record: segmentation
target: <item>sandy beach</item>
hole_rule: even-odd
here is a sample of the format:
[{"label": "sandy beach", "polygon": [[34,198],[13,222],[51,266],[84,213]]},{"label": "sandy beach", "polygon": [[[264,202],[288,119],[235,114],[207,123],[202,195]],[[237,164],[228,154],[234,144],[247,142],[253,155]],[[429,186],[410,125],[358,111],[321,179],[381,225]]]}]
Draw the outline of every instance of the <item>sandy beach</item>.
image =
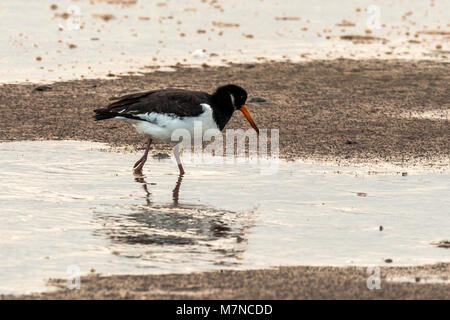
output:
[{"label": "sandy beach", "polygon": [[[2,295],[0,299],[245,299],[262,299],[266,300],[275,299],[381,299],[449,299],[449,282],[450,266],[449,263],[414,267],[381,267],[381,280],[379,289],[375,288],[369,290],[367,284],[368,274],[366,268],[356,267],[341,268],[333,267],[281,267],[274,270],[223,271],[185,274],[152,275],[106,276],[91,275],[82,278],[80,290],[67,290],[67,280],[50,280],[50,284],[60,289],[49,293],[16,296]],[[384,281],[390,278],[403,279],[403,282]],[[437,282],[432,279],[440,279],[441,283]]]},{"label": "sandy beach", "polygon": [[[6,84],[0,87],[0,141],[37,140],[85,140],[108,143],[115,146],[132,146],[139,149],[144,147],[144,139],[137,134],[131,126],[116,120],[98,123],[93,120],[93,109],[108,105],[110,98],[141,91],[170,87],[183,88],[212,92],[217,86],[229,83],[235,83],[246,88],[249,93],[248,107],[259,127],[269,129],[280,129],[280,157],[287,159],[310,159],[340,162],[368,162],[385,161],[397,164],[417,164],[430,166],[449,165],[450,138],[448,85],[450,78],[448,71],[449,64],[445,62],[415,61],[353,60],[338,59],[337,60],[300,63],[277,62],[258,64],[240,64],[227,67],[179,68],[174,72],[153,72],[138,76],[125,76],[108,80],[78,80],[56,83],[39,88],[36,84],[30,85]],[[248,128],[244,118],[237,116],[232,118],[226,128]],[[154,152],[170,152],[170,146],[156,143],[153,147]],[[267,102],[257,103],[251,101],[255,97],[263,97]]]}]

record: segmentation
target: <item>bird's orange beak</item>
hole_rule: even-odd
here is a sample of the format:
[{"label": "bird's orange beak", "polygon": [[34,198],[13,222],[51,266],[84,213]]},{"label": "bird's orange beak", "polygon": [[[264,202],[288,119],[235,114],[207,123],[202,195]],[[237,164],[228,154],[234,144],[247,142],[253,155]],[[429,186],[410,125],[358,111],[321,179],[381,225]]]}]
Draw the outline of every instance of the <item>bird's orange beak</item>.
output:
[{"label": "bird's orange beak", "polygon": [[259,130],[254,122],[247,109],[245,105],[242,105],[240,109],[240,110],[244,115],[254,130],[259,134]]}]

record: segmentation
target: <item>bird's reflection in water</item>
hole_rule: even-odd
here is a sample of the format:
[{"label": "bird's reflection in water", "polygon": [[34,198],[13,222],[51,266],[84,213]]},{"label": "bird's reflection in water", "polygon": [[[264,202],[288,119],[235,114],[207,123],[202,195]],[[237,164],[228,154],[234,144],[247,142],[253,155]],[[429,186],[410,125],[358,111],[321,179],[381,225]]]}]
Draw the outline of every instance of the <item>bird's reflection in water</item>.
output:
[{"label": "bird's reflection in water", "polygon": [[153,183],[148,183],[143,176],[135,177],[135,181],[141,185],[144,192],[146,204],[140,205],[127,205],[118,210],[116,206],[112,206],[103,212],[95,211],[95,218],[101,222],[102,227],[94,232],[97,235],[109,238],[111,244],[110,249],[114,254],[147,261],[151,261],[151,267],[158,267],[158,264],[168,263],[187,263],[191,262],[200,263],[205,267],[209,264],[229,266],[240,264],[247,245],[247,232],[252,223],[252,212],[236,212],[216,209],[208,206],[180,203],[180,189],[182,189],[183,175],[180,175],[172,191],[172,202],[165,204],[155,204],[151,191]]},{"label": "bird's reflection in water", "polygon": [[[179,193],[184,174],[180,174],[176,183],[175,187],[172,191],[173,205],[174,207],[178,207],[179,201]],[[146,194],[146,199],[148,207],[149,206],[151,205],[151,193],[150,193],[148,185],[143,175],[136,175],[135,177],[135,181],[141,184]]]}]

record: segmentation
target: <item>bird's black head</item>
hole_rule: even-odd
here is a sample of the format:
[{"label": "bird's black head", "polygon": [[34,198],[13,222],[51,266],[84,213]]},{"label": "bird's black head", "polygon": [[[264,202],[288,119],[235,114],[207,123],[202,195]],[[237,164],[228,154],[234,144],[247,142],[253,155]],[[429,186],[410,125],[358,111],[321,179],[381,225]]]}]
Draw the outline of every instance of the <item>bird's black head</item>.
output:
[{"label": "bird's black head", "polygon": [[256,132],[259,133],[259,131],[246,108],[245,103],[247,99],[247,92],[243,88],[233,84],[227,84],[229,85],[222,86],[216,89],[215,93],[213,95],[213,100],[215,100],[217,104],[222,106],[222,110],[223,109],[229,110],[230,118],[232,113],[236,110],[240,110],[244,115]]},{"label": "bird's black head", "polygon": [[228,102],[227,105],[231,106],[236,110],[240,110],[245,103],[247,98],[247,92],[243,88],[233,84],[227,84],[229,85],[222,86],[217,89],[214,95],[218,96],[223,102]]}]

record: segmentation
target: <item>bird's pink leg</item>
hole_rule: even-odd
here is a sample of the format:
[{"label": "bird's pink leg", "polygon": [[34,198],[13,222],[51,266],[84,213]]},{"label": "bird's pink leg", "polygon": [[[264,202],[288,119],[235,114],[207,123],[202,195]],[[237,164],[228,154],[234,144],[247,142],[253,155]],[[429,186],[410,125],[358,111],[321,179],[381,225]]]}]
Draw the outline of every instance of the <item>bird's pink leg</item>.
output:
[{"label": "bird's pink leg", "polygon": [[146,149],[143,156],[134,164],[133,169],[133,173],[138,174],[142,174],[142,169],[144,165],[147,160],[148,155],[152,141],[152,140],[150,137],[147,143],[146,148]]},{"label": "bird's pink leg", "polygon": [[178,180],[175,187],[172,192],[173,194],[173,204],[174,206],[178,206],[179,197],[179,193],[181,185],[182,179],[183,179],[183,175],[184,174],[180,173]]},{"label": "bird's pink leg", "polygon": [[180,171],[180,175],[183,175],[185,172],[182,165],[179,153],[179,144],[178,144],[174,147],[173,152],[178,165]]}]

